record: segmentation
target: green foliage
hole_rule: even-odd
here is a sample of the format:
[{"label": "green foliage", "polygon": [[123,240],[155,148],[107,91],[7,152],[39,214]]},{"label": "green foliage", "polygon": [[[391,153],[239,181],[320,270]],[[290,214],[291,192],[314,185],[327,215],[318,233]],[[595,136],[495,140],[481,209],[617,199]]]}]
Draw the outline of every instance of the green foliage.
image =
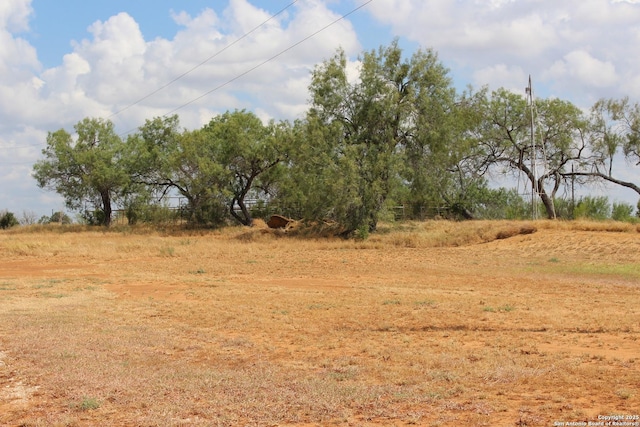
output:
[{"label": "green foliage", "polygon": [[[357,187],[354,166],[351,160],[340,153],[336,143],[340,138],[340,126],[336,124],[323,124],[318,117],[310,114],[305,121],[296,122],[293,129],[292,140],[289,150],[289,163],[287,172],[283,177],[275,195],[275,205],[286,215],[311,220],[335,220],[346,224],[351,213],[358,209]],[[351,226],[351,231],[358,228]]]},{"label": "green foliage", "polygon": [[72,405],[71,406],[80,411],[86,411],[95,410],[99,408],[100,407],[100,403],[97,399],[89,397],[83,397],[81,401],[79,403]]},{"label": "green foliage", "polygon": [[354,235],[357,240],[367,240],[369,236],[369,227],[365,225],[361,225],[355,232]]},{"label": "green foliage", "polygon": [[284,157],[283,144],[289,132],[289,127],[285,122],[277,125],[273,122],[266,127],[254,113],[243,111],[227,112],[214,118],[203,129],[209,142],[217,147],[220,153],[220,161],[229,175],[224,188],[231,198],[226,202],[230,213],[238,222],[244,225],[251,225],[253,219],[250,211],[246,204],[246,198],[257,187],[268,193],[269,181],[261,179],[267,171],[278,166]]},{"label": "green foliage", "polygon": [[632,104],[627,97],[619,100],[611,99],[602,99],[595,103],[591,110],[592,142],[591,148],[596,156],[598,164],[606,170],[608,176],[612,176],[614,156],[621,151],[629,161],[637,164],[640,160],[640,103]]},{"label": "green foliage", "polygon": [[611,212],[611,210],[607,196],[590,197],[592,196],[586,196],[580,198],[576,205],[574,212],[574,218],[578,219],[581,218],[600,220],[609,219]]},{"label": "green foliage", "polygon": [[494,313],[495,312],[510,312],[516,309],[512,306],[508,304],[495,308],[491,306],[487,306],[483,307],[483,311],[488,312]]},{"label": "green foliage", "polygon": [[618,221],[628,221],[632,220],[634,207],[630,204],[626,203],[618,203],[614,202],[612,206],[611,215],[611,219]]},{"label": "green foliage", "polygon": [[554,205],[556,213],[556,217],[560,219],[565,219],[567,220],[574,219],[575,204],[572,200],[565,198],[554,198]]},{"label": "green foliage", "polygon": [[61,211],[57,211],[52,214],[50,218],[50,222],[53,223],[67,224],[71,224],[72,222],[71,218],[65,213]]},{"label": "green foliage", "polygon": [[180,131],[177,115],[166,118],[156,118],[147,122],[140,128],[140,132],[127,140],[128,156],[127,168],[132,178],[132,183],[138,186],[137,197],[130,200],[130,216],[140,215],[138,202],[157,194],[162,195],[174,190],[188,201],[184,209],[184,217],[190,224],[215,225],[219,223],[218,206],[223,206],[226,195],[225,187],[230,178],[230,173],[222,162],[221,148],[204,130]]},{"label": "green foliage", "polygon": [[[505,89],[456,92],[448,72],[433,50],[420,50],[406,58],[397,42],[362,54],[356,79],[348,74],[348,61],[343,50],[314,68],[309,89],[310,107],[303,119],[294,122],[263,123],[255,114],[245,111],[228,111],[215,117],[200,129],[182,130],[177,116],[153,118],[123,142],[109,120],[85,118],[74,126],[76,137],[63,129],[48,134],[42,160],[34,164],[34,176],[40,186],[62,194],[68,208],[82,212],[84,223],[110,225],[113,204],[125,210],[129,224],[183,220],[195,226],[218,226],[233,220],[250,226],[254,215],[266,217],[274,212],[298,219],[335,221],[349,235],[365,239],[381,219],[393,220],[395,206],[402,205],[404,218],[446,217],[450,218],[523,219],[532,216],[531,200],[524,200],[515,190],[489,189],[487,178],[491,172],[519,174],[535,187],[540,200],[534,208],[546,210],[547,217],[630,220],[633,208],[625,203],[609,206],[606,198],[583,197],[577,204],[555,197],[568,183],[584,185],[599,178],[640,192],[638,185],[613,178],[613,157],[620,153],[635,164],[640,157],[640,106],[626,99],[597,101],[588,118],[571,103],[558,99],[535,100],[535,145],[531,140],[531,107],[527,98]],[[167,195],[180,197],[185,204],[176,210],[160,202]],[[66,219],[42,217],[41,221],[65,223]],[[255,208],[251,208],[250,199],[260,200]]]},{"label": "green foliage", "polygon": [[64,197],[67,207],[74,210],[82,208],[87,201],[102,211],[101,225],[109,226],[111,221],[112,203],[128,185],[129,177],[123,166],[123,142],[115,132],[113,123],[107,120],[85,118],[73,127],[79,137],[74,141],[69,133],[63,129],[48,134],[46,147],[42,152],[45,157],[34,165],[34,175],[40,187],[54,190]]},{"label": "green foliage", "polygon": [[47,224],[54,223],[66,225],[70,224],[74,221],[64,212],[59,211],[54,213],[50,216],[42,216],[37,223],[42,224]]},{"label": "green foliage", "polygon": [[606,181],[631,189],[640,195],[640,186],[636,183],[625,181],[615,177],[614,158],[622,152],[628,162],[637,166],[640,165],[640,104],[630,104],[628,97],[620,100],[602,99],[593,105],[589,122],[589,129],[585,134],[587,143],[586,148],[589,153],[589,157],[577,163],[578,171],[563,175],[566,177],[570,176],[586,183],[597,180]]},{"label": "green foliage", "polygon": [[132,194],[124,202],[125,215],[129,225],[134,225],[139,223],[156,224],[163,224],[175,222],[180,218],[180,211],[165,204],[152,199],[147,191],[142,191],[136,194]]},{"label": "green foliage", "polygon": [[[535,187],[549,219],[556,217],[553,200],[564,181],[565,174],[570,171],[572,165],[583,154],[584,140],[581,136],[587,133],[588,123],[581,111],[571,103],[557,99],[537,99],[535,106],[535,144],[532,144],[531,131],[531,111],[526,98],[504,89],[500,89],[493,92],[483,105],[482,119],[476,133],[479,142],[477,156],[483,160],[478,163],[502,168],[506,171],[520,174],[528,180],[530,187]],[[545,167],[545,174],[538,175],[532,165],[534,161],[538,164],[543,163]]]},{"label": "green foliage", "polygon": [[530,218],[531,214],[531,205],[520,196],[516,189],[507,189],[503,188],[493,189],[485,188],[477,198],[477,204],[474,210],[478,218],[487,219],[509,219],[513,220]]},{"label": "green foliage", "polygon": [[84,224],[93,226],[102,225],[105,223],[105,215],[104,211],[99,209],[91,210],[88,209],[81,212],[80,215],[81,220]]},{"label": "green foliage", "polygon": [[406,60],[396,41],[388,47],[364,53],[358,81],[348,80],[346,55],[341,51],[314,69],[310,89],[312,106],[304,121],[295,123],[289,160],[290,174],[277,198],[287,207],[298,206],[304,218],[313,220],[330,219],[338,222],[351,232],[365,228],[372,232],[392,200],[408,202],[415,211],[435,203],[442,204],[451,187],[450,205],[458,204],[462,186],[455,188],[454,179],[447,178],[452,168],[462,158],[461,137],[465,124],[455,107],[457,99],[446,70],[433,51],[419,51]]},{"label": "green foliage", "polygon": [[19,221],[18,220],[13,213],[5,210],[4,211],[0,211],[0,229],[6,229],[19,225]]},{"label": "green foliage", "polygon": [[[286,123],[264,125],[256,115],[243,110],[225,113],[215,117],[201,129],[181,132],[177,116],[147,121],[138,134],[130,137],[128,141],[128,169],[137,188],[127,210],[131,219],[137,220],[140,209],[139,205],[152,195],[176,191],[188,201],[183,211],[188,222],[199,225],[221,225],[230,215],[243,224],[250,225],[253,220],[245,199],[260,188],[267,193],[270,185],[266,172],[280,165],[283,154],[280,148],[288,132]],[[278,175],[274,173],[270,178]]]}]

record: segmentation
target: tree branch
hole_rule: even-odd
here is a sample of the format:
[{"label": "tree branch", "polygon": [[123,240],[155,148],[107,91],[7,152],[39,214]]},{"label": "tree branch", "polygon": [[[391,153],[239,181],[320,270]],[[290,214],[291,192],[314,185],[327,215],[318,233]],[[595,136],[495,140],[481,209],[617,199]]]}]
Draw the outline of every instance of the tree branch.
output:
[{"label": "tree branch", "polygon": [[600,172],[571,172],[560,174],[564,177],[580,176],[587,177],[596,177],[613,183],[633,190],[640,195],[640,186],[633,183],[620,180]]}]

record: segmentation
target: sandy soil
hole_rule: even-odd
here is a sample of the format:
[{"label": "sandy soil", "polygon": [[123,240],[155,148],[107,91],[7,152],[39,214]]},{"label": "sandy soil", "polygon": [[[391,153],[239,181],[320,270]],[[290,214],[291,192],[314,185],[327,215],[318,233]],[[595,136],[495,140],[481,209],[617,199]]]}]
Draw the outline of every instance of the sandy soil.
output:
[{"label": "sandy soil", "polygon": [[14,426],[59,425],[319,425],[532,426],[606,422],[612,414],[631,424],[640,422],[640,233],[543,229],[531,234],[457,247],[430,247],[409,232],[401,237],[385,235],[362,242],[331,240],[308,241],[245,233],[172,236],[85,232],[81,233],[0,234],[0,424]]}]

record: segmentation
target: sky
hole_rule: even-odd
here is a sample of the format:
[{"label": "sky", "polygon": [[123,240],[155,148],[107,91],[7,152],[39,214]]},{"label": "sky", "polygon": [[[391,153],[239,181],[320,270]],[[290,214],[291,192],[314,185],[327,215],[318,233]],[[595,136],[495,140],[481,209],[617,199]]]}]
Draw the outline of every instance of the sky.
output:
[{"label": "sky", "polygon": [[[460,91],[468,86],[510,89],[522,95],[531,74],[536,97],[560,97],[586,110],[599,98],[628,98],[640,103],[640,0],[250,0],[1,0],[0,5],[0,211],[6,209],[20,217],[27,213],[40,217],[65,208],[63,201],[55,192],[38,188],[32,176],[33,164],[41,158],[48,132],[63,128],[73,133],[73,126],[87,116],[111,119],[122,136],[134,131],[148,119],[169,114],[178,114],[183,128],[199,128],[217,114],[236,109],[248,109],[263,119],[290,120],[301,117],[307,107],[310,71],[341,48],[348,54],[350,69],[357,69],[358,55],[397,40],[408,57],[417,49],[434,49]],[[636,192],[613,186],[597,188],[598,194],[635,205],[638,199]],[[640,169],[618,160],[621,178],[640,184]]]}]

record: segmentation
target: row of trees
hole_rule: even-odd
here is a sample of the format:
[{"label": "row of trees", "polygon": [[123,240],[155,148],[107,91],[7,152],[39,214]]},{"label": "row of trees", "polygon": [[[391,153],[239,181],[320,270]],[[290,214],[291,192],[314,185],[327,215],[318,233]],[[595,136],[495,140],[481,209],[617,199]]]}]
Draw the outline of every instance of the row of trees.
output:
[{"label": "row of trees", "polygon": [[0,210],[0,229],[5,229],[14,227],[20,225],[49,224],[72,224],[72,218],[63,212],[56,212],[49,216],[46,215],[42,216],[38,220],[36,212],[24,211],[19,219],[13,212],[6,210]]},{"label": "row of trees", "polygon": [[69,209],[81,209],[88,201],[97,208],[102,224],[109,225],[114,204],[127,210],[130,221],[135,221],[141,211],[171,193],[185,198],[188,221],[199,224],[219,223],[229,215],[242,224],[251,225],[252,216],[246,200],[256,198],[281,213],[304,219],[328,219],[340,222],[347,231],[374,230],[382,214],[394,205],[404,205],[416,216],[437,206],[450,214],[472,219],[494,202],[501,192],[487,187],[492,173],[505,173],[523,177],[541,202],[549,219],[558,217],[554,200],[571,186],[607,181],[640,193],[638,185],[616,177],[614,158],[620,154],[637,167],[640,163],[640,106],[625,100],[599,100],[587,114],[569,102],[558,99],[537,99],[532,106],[526,97],[502,89],[456,92],[447,70],[432,50],[420,50],[405,59],[396,43],[362,55],[359,76],[354,82],[347,77],[347,60],[343,51],[314,68],[310,86],[310,106],[304,118],[291,123],[286,121],[263,123],[252,113],[243,110],[223,113],[198,130],[181,129],[178,116],[154,118],[123,140],[108,120],[86,118],[75,126],[75,137],[63,129],[49,133],[43,159],[34,164],[34,176],[41,187],[53,189],[63,196]]},{"label": "row of trees", "polygon": [[[569,219],[610,220],[636,223],[640,223],[640,201],[637,207],[624,202],[610,202],[607,196],[581,196],[577,200],[563,199],[555,199],[554,204],[558,218]],[[492,204],[485,204],[475,211],[478,217],[488,219],[526,219],[531,217],[531,204],[517,193],[515,189],[507,190],[503,188],[495,190],[489,190],[492,197]],[[64,212],[54,212],[51,216],[45,215],[39,218],[34,211],[23,211],[20,217],[7,210],[0,210],[0,229],[6,229],[21,225],[48,224],[68,225],[73,223],[74,219]],[[157,224],[175,223],[181,219],[181,210],[167,206],[153,204],[140,207],[136,213],[141,221]],[[266,204],[252,207],[252,214],[261,217],[267,217],[271,209]],[[94,223],[96,218],[91,217],[94,213],[83,212],[76,216],[75,221],[84,224]],[[407,217],[404,207],[398,206],[391,212],[386,212],[386,214],[400,220]],[[442,209],[436,209],[429,212],[430,216],[442,213]]]}]

